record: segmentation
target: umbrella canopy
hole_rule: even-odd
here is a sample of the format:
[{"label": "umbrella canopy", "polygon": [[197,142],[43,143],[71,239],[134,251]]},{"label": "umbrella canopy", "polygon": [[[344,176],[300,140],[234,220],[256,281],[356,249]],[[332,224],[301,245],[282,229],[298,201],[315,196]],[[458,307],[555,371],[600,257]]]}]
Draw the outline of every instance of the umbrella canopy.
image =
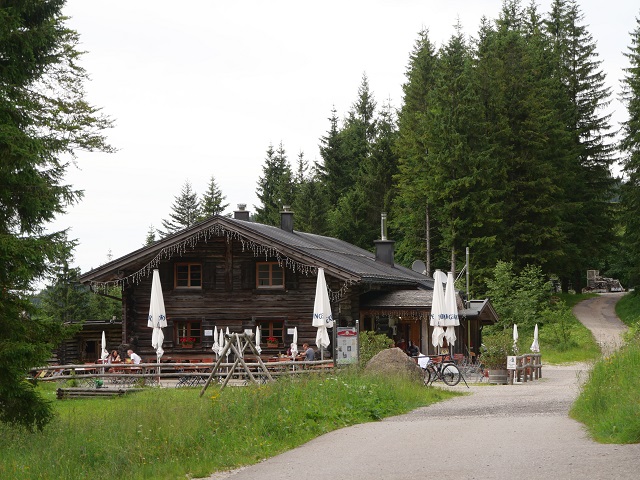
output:
[{"label": "umbrella canopy", "polygon": [[460,325],[458,312],[453,274],[452,272],[448,272],[446,286],[444,296],[444,324],[447,328],[445,334],[449,345],[454,345],[457,338],[455,332],[455,326]]},{"label": "umbrella canopy", "polygon": [[534,330],[534,339],[532,344],[530,348],[532,352],[537,353],[540,351],[538,339],[538,326],[536,323]]},{"label": "umbrella canopy", "polygon": [[517,343],[519,337],[518,334],[517,324],[514,324],[513,331],[513,348],[516,354],[518,350]]},{"label": "umbrella canopy", "polygon": [[106,347],[106,339],[105,332],[103,329],[102,333],[101,348],[101,357],[102,363],[105,363],[109,355],[109,353]]},{"label": "umbrella canopy", "polygon": [[261,353],[261,349],[260,345],[261,341],[261,335],[259,326],[256,326],[256,334],[255,343],[256,349],[259,355]]},{"label": "umbrella canopy", "polygon": [[154,269],[152,282],[150,306],[148,320],[148,327],[153,328],[152,341],[152,345],[156,351],[158,363],[164,352],[162,346],[164,339],[162,328],[167,326],[166,315],[162,291],[158,269]]},{"label": "umbrella canopy", "polygon": [[298,340],[298,336],[297,327],[294,327],[293,337],[291,345],[291,353],[292,357],[296,356],[298,352],[297,346]]},{"label": "umbrella canopy", "polygon": [[318,268],[318,273],[314,306],[312,326],[317,327],[316,345],[321,348],[329,347],[330,341],[327,329],[333,327],[333,321],[331,309],[326,282],[323,268]]},{"label": "umbrella canopy", "polygon": [[444,301],[444,296],[443,283],[446,282],[446,275],[441,270],[437,269],[434,273],[434,287],[433,296],[430,319],[430,325],[434,327],[432,335],[432,345],[435,347],[442,347],[445,333],[443,327]]},{"label": "umbrella canopy", "polygon": [[214,326],[213,336],[213,340],[212,351],[218,355],[220,351],[220,346],[218,342],[218,331],[216,326]]}]

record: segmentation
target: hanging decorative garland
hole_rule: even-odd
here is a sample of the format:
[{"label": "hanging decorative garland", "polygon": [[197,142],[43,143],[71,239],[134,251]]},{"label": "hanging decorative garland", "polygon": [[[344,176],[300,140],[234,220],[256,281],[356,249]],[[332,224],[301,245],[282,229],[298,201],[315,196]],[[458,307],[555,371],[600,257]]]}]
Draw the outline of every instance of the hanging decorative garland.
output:
[{"label": "hanging decorative garland", "polygon": [[[318,267],[302,263],[289,257],[272,246],[265,246],[243,236],[237,232],[216,224],[199,231],[177,243],[162,248],[158,254],[148,263],[137,271],[120,279],[106,282],[91,281],[90,286],[92,290],[106,293],[109,289],[117,287],[123,290],[127,285],[137,285],[144,279],[150,276],[155,268],[162,262],[170,259],[175,256],[181,256],[189,250],[193,250],[200,241],[208,242],[209,238],[225,236],[227,243],[235,240],[241,243],[242,251],[249,250],[253,252],[254,257],[264,256],[266,261],[270,258],[276,258],[279,266],[306,275],[317,275]],[[334,302],[340,300],[346,293],[350,286],[357,282],[347,279],[336,292],[328,288],[330,300]]]}]

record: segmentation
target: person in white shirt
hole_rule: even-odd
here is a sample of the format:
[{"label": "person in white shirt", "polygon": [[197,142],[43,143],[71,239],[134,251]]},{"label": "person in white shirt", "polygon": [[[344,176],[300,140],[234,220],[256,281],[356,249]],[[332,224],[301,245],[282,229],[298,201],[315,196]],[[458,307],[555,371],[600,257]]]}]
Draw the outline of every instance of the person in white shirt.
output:
[{"label": "person in white shirt", "polygon": [[140,364],[142,359],[141,358],[140,356],[136,354],[133,350],[129,349],[128,352],[127,352],[133,364]]}]

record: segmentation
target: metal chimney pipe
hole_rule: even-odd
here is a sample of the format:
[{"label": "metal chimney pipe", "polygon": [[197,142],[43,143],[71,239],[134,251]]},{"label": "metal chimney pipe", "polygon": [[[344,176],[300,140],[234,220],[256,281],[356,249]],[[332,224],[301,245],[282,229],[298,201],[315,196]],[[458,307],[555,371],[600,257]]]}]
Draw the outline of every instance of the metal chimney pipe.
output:
[{"label": "metal chimney pipe", "polygon": [[387,215],[384,211],[382,214],[381,212],[381,240],[387,240]]}]

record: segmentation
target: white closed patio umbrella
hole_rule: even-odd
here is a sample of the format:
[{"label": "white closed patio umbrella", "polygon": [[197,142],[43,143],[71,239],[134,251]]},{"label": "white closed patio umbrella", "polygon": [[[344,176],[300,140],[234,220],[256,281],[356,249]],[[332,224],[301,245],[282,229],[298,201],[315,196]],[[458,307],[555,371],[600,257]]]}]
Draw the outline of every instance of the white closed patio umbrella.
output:
[{"label": "white closed patio umbrella", "polygon": [[460,325],[458,311],[454,281],[453,274],[452,272],[448,272],[447,277],[447,281],[444,296],[444,325],[446,328],[445,337],[450,347],[455,345],[456,340],[455,327]]},{"label": "white closed patio umbrella", "polygon": [[298,341],[298,336],[297,327],[294,327],[293,337],[291,345],[291,354],[292,358],[296,357],[298,353],[297,345]]},{"label": "white closed patio umbrella", "polygon": [[433,295],[430,318],[430,324],[433,328],[432,337],[432,344],[436,350],[443,345],[443,341],[445,333],[443,327],[444,303],[444,296],[443,283],[446,282],[446,275],[441,270],[437,269],[434,273],[434,288]]},{"label": "white closed patio umbrella", "polygon": [[256,334],[255,343],[256,349],[259,355],[261,353],[261,349],[260,345],[261,341],[261,336],[260,327],[258,326],[256,326]]},{"label": "white closed patio umbrella", "polygon": [[531,352],[538,353],[539,353],[540,350],[538,338],[539,333],[538,330],[538,324],[536,324],[534,330],[534,339],[532,344],[530,348]]},{"label": "white closed patio umbrella", "polygon": [[109,355],[109,353],[106,347],[106,337],[104,329],[102,332],[101,347],[101,361],[103,364],[107,362],[106,361]]},{"label": "white closed patio umbrella", "polygon": [[325,277],[323,268],[318,268],[318,273],[314,306],[312,325],[317,328],[316,345],[321,349],[321,359],[323,359],[323,349],[330,345],[330,341],[327,328],[333,328],[333,321],[331,309]]},{"label": "white closed patio umbrella", "polygon": [[519,337],[518,333],[517,324],[514,324],[513,331],[513,349],[516,354],[518,353],[518,349],[517,342]]},{"label": "white closed patio umbrella", "polygon": [[218,342],[218,330],[216,326],[214,326],[213,337],[213,341],[212,350],[218,357],[220,350],[220,346]]},{"label": "white closed patio umbrella", "polygon": [[152,347],[156,350],[157,362],[160,363],[160,359],[164,352],[162,346],[164,339],[164,335],[162,329],[167,326],[166,315],[162,291],[158,269],[154,269],[153,274],[152,283],[150,304],[148,320],[148,327],[153,328],[152,339]]}]

